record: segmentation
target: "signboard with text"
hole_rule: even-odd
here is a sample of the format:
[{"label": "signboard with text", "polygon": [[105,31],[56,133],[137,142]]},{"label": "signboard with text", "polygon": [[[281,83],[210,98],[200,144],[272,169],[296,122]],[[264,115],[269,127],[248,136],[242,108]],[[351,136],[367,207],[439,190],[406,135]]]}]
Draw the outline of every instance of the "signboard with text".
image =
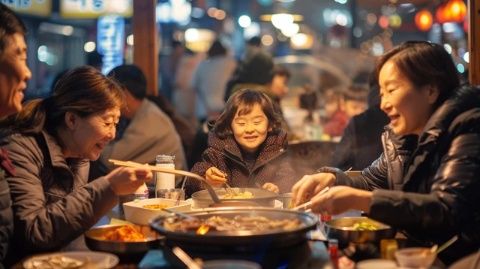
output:
[{"label": "signboard with text", "polygon": [[110,70],[119,65],[123,64],[123,54],[125,38],[125,25],[124,18],[119,16],[113,15],[109,15],[107,16],[103,16],[98,19],[97,26],[97,51],[103,56],[102,59],[103,64],[102,67],[102,73],[107,74]]},{"label": "signboard with text", "polygon": [[114,14],[125,17],[131,17],[133,13],[133,5],[132,0],[61,0],[60,5],[60,15],[65,18],[97,18],[100,16],[108,14]]},{"label": "signboard with text", "polygon": [[52,5],[52,0],[0,0],[0,2],[6,5],[16,12],[23,14],[47,17],[51,15]]}]

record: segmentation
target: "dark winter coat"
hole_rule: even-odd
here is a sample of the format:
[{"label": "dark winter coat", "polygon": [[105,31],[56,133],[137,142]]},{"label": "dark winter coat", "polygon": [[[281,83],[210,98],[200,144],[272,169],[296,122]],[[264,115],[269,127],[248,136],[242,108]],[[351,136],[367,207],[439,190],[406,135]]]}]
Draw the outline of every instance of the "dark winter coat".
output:
[{"label": "dark winter coat", "polygon": [[[280,193],[289,192],[296,180],[294,172],[287,159],[287,135],[284,131],[279,134],[269,134],[260,149],[260,151],[253,167],[249,169],[242,155],[242,152],[232,135],[224,139],[220,139],[214,132],[210,132],[209,137],[209,146],[202,155],[202,161],[196,163],[192,169],[192,172],[204,176],[207,169],[213,166],[228,174],[227,175],[227,181],[230,186],[239,187],[260,187],[265,183],[269,182],[277,185],[280,189]],[[190,194],[201,189],[201,187],[198,181],[189,180],[187,184],[187,193]]]},{"label": "dark winter coat", "polygon": [[59,250],[90,228],[118,202],[118,197],[114,193],[107,178],[102,177],[88,183],[88,176],[89,164],[88,160],[74,159],[65,159],[60,146],[55,138],[44,131],[40,133],[28,135],[14,134],[4,139],[5,146],[15,167],[15,176],[7,176],[7,180],[10,187],[14,217],[14,230],[12,244],[7,259],[7,263],[15,262],[28,255],[38,252],[47,252]]},{"label": "dark winter coat", "polygon": [[7,150],[0,148],[0,268],[4,268],[3,267],[2,263],[8,251],[9,242],[13,232],[13,216],[11,206],[11,202],[10,193],[6,177],[10,175],[10,176],[15,174],[15,171],[8,156]]},{"label": "dark winter coat", "polygon": [[384,130],[384,126],[388,124],[389,120],[385,113],[377,106],[375,106],[368,109],[362,113],[351,118],[345,129],[341,140],[337,145],[336,149],[333,155],[332,166],[345,170],[349,169],[356,170],[361,170],[367,167],[381,155],[382,151],[382,146],[381,137]]},{"label": "dark winter coat", "polygon": [[480,88],[463,87],[459,89],[434,112],[420,137],[415,136],[397,137],[387,130],[383,135],[384,154],[369,167],[362,171],[362,176],[353,180],[338,177],[337,184],[344,184],[373,191],[373,199],[370,209],[371,217],[405,231],[410,239],[424,245],[441,244],[455,235],[459,235],[459,240],[440,255],[441,259],[448,264],[457,259],[480,248]]}]

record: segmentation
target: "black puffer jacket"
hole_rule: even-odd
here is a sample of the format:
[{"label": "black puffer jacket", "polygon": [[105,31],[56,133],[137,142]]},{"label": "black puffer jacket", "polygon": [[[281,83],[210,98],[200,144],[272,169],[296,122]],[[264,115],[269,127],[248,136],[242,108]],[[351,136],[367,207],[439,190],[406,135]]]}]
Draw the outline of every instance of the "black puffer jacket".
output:
[{"label": "black puffer jacket", "polygon": [[[11,207],[11,202],[10,191],[6,177],[15,174],[15,170],[8,156],[8,152],[4,149],[0,147],[0,269],[4,268],[2,264],[5,258],[8,251],[9,243],[13,233],[13,223],[14,223],[12,210]],[[1,137],[4,134],[0,134]]]},{"label": "black puffer jacket", "polygon": [[[227,180],[230,185],[236,187],[256,187],[261,186],[267,182],[275,184],[279,187],[281,193],[289,191],[297,179],[294,172],[287,159],[286,149],[287,145],[287,133],[282,131],[280,134],[269,134],[261,147],[260,151],[256,160],[252,167],[248,166],[243,158],[242,153],[238,145],[232,135],[222,140],[211,131],[209,135],[209,146],[206,151],[202,154],[202,161],[196,163],[192,169],[192,172],[204,176],[207,169],[213,166],[227,173]],[[197,181],[189,180],[187,184],[187,193],[191,194],[201,188]]]},{"label": "black puffer jacket", "polygon": [[6,255],[8,250],[9,241],[12,235],[13,231],[13,216],[11,206],[10,192],[6,178],[6,171],[0,165],[0,268],[3,268],[2,262]]},{"label": "black puffer jacket", "polygon": [[388,129],[383,135],[384,154],[369,167],[362,171],[362,176],[353,180],[337,177],[337,184],[343,184],[373,191],[373,200],[370,210],[371,217],[405,231],[410,239],[428,245],[443,243],[455,235],[459,235],[460,239],[439,257],[448,264],[457,259],[479,249],[480,245],[480,88],[464,87],[457,90],[454,95],[438,108],[428,122],[417,142],[417,136],[397,138]]}]

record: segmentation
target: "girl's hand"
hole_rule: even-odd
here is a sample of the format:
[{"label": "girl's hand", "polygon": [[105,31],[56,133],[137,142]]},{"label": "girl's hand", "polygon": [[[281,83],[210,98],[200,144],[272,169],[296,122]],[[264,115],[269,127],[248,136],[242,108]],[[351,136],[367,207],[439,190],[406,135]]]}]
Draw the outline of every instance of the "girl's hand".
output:
[{"label": "girl's hand", "polygon": [[372,192],[353,188],[345,186],[335,186],[330,188],[326,193],[318,194],[311,199],[312,203],[311,208],[313,212],[321,214],[326,213],[333,215],[340,214],[351,209],[360,210],[368,213],[370,209],[370,206],[372,198]]},{"label": "girl's hand", "polygon": [[317,194],[325,188],[333,186],[336,179],[335,175],[331,173],[318,173],[316,174],[303,176],[292,188],[292,201],[293,205],[297,206],[310,200],[313,196]]},{"label": "girl's hand", "polygon": [[211,167],[206,171],[205,176],[206,179],[209,184],[215,187],[220,187],[224,184],[225,184],[227,180],[226,178],[227,174],[215,167]]},{"label": "girl's hand", "polygon": [[266,183],[261,187],[264,189],[278,194],[279,192],[279,187],[276,185],[272,183],[268,182]]},{"label": "girl's hand", "polygon": [[151,180],[153,176],[151,170],[143,168],[120,167],[115,169],[106,175],[107,180],[109,181],[112,189],[116,195],[125,195],[134,193],[141,185],[147,181]]}]

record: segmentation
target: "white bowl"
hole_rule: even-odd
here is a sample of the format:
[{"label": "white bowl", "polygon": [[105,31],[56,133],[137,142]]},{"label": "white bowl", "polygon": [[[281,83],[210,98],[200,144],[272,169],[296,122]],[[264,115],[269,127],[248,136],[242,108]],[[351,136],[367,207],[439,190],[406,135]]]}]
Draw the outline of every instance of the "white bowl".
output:
[{"label": "white bowl", "polygon": [[398,262],[401,267],[416,268],[430,268],[436,257],[436,253],[432,253],[429,248],[414,247],[412,248],[408,248],[400,249],[395,252],[395,256]]},{"label": "white bowl", "polygon": [[146,208],[143,206],[150,205],[166,205],[166,208],[175,211],[183,212],[191,210],[191,202],[185,201],[181,201],[176,206],[177,200],[161,198],[152,198],[150,199],[136,200],[129,202],[123,204],[125,219],[130,222],[141,225],[149,225],[150,220],[159,216],[169,214],[169,213],[164,211],[160,209],[152,209]]}]

